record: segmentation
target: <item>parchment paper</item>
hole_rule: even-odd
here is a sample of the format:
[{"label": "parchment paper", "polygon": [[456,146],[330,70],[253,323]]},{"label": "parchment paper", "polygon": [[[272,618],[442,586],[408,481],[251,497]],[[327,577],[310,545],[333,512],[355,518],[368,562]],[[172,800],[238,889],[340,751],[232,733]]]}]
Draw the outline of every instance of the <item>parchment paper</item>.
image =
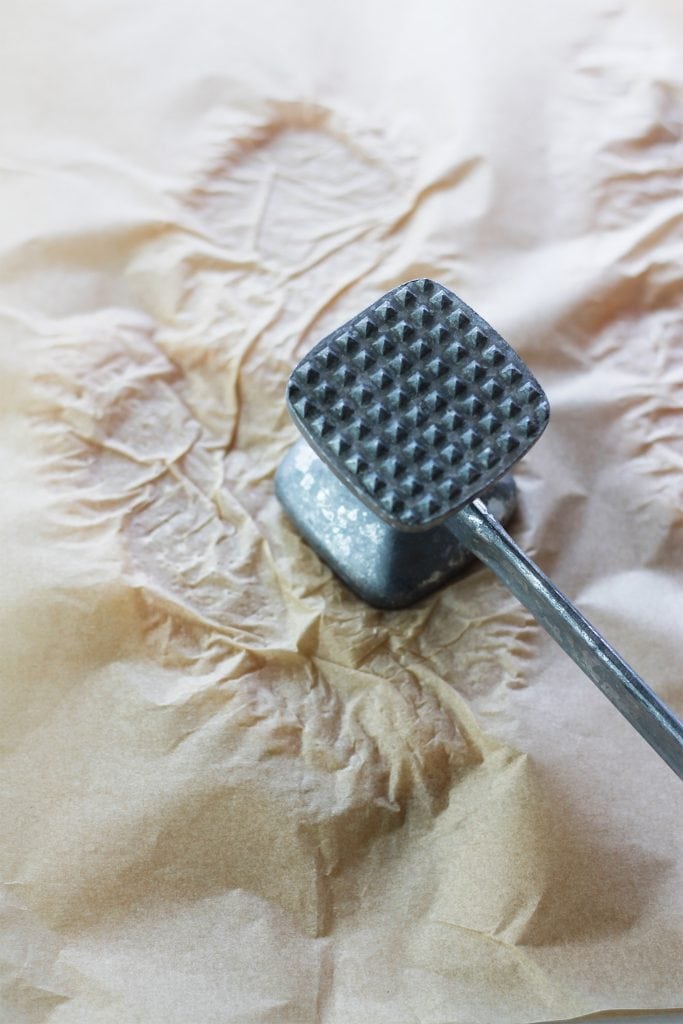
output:
[{"label": "parchment paper", "polygon": [[681,783],[492,576],[481,568],[411,610],[380,614],[349,594],[292,531],[273,496],[273,471],[297,433],[284,412],[283,389],[293,363],[325,333],[399,281],[427,273],[461,294],[517,348],[549,392],[551,426],[518,470],[522,504],[513,534],[669,703],[682,714],[683,434],[682,114],[683,14],[675,3],[570,2],[408,3],[85,2],[4,2],[1,72],[2,228],[0,235],[0,750],[0,1019],[7,1024],[511,1024],[607,1011],[681,1006]]}]

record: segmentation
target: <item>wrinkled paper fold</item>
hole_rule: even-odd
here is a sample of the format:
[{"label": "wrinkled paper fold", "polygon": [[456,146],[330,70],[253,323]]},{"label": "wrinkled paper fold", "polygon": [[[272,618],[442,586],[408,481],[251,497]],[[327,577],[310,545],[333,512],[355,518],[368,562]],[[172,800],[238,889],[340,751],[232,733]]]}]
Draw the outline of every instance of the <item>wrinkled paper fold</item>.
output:
[{"label": "wrinkled paper fold", "polygon": [[382,614],[352,596],[295,534],[274,498],[273,472],[297,434],[284,409],[284,386],[293,364],[325,333],[401,280],[427,273],[463,296],[517,348],[547,390],[553,410],[549,430],[517,470],[522,503],[512,533],[674,709],[683,714],[681,614],[683,328],[681,246],[683,16],[672,4],[447,5],[168,5],[67,3],[43,9],[10,3],[1,107],[3,229],[0,241],[0,765],[0,1019],[8,1024],[410,1024],[515,1024],[613,1010],[681,1006],[681,784],[495,579],[481,567],[412,609]]}]

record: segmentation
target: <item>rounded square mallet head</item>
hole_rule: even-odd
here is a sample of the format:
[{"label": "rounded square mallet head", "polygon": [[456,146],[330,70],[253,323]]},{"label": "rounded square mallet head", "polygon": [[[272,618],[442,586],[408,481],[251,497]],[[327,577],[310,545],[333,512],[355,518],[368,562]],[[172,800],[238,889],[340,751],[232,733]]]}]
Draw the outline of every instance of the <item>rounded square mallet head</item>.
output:
[{"label": "rounded square mallet head", "polygon": [[490,325],[446,287],[425,278],[408,282],[392,290],[317,344],[299,363],[290,377],[287,394],[290,412],[309,444],[331,469],[376,514],[396,528],[413,532],[436,526],[492,486],[537,440],[549,420],[549,404],[544,391],[521,359]]}]

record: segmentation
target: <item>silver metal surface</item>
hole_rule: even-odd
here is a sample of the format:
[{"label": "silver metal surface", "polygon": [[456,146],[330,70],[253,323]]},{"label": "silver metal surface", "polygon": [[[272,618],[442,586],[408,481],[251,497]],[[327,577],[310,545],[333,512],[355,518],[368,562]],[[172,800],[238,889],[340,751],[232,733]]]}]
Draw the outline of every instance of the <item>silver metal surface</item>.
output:
[{"label": "silver metal surface", "polygon": [[[462,545],[444,523],[418,533],[398,529],[376,516],[315,454],[303,438],[293,446],[282,461],[276,476],[276,493],[288,516],[304,539],[355,594],[376,608],[393,609],[409,606],[445,584],[466,569],[476,559],[471,551]],[[516,507],[516,487],[512,476],[508,475],[494,484],[485,494],[488,509],[503,523],[508,522]]]},{"label": "silver metal surface", "polygon": [[481,316],[445,287],[424,277],[393,289],[315,346],[293,371],[286,393],[291,414],[309,443],[331,472],[323,487],[309,492],[284,471],[279,474],[278,493],[309,543],[356,592],[376,606],[396,607],[412,603],[449,578],[464,563],[465,548],[491,568],[679,777],[683,778],[683,724],[528,557],[519,549],[481,500],[542,434],[550,412],[546,395],[524,362]]},{"label": "silver metal surface", "polygon": [[549,416],[549,401],[534,376],[518,355],[486,321],[453,292],[431,280],[422,277],[393,289],[316,345],[294,368],[286,391],[290,413],[310,445],[349,488],[381,518],[398,529],[419,531],[434,527],[504,476],[544,432]]},{"label": "silver metal surface", "polygon": [[458,512],[448,521],[448,525],[459,541],[477,555],[505,584],[530,611],[552,637],[674,771],[679,777],[683,779],[683,725],[639,676],[604,639],[569,600],[521,550],[489,511],[481,500],[477,500]]}]

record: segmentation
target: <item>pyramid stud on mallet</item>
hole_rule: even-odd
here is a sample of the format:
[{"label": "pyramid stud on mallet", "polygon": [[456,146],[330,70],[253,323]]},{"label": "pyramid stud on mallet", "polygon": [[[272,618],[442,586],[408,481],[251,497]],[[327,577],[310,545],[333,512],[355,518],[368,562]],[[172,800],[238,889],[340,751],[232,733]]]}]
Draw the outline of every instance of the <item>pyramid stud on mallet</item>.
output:
[{"label": "pyramid stud on mallet", "polygon": [[279,499],[306,540],[352,589],[371,604],[388,608],[408,605],[451,578],[473,554],[494,571],[556,641],[681,778],[683,774],[683,725],[637,674],[513,541],[501,524],[514,509],[515,490],[509,469],[540,437],[550,417],[547,396],[523,361],[489,324],[447,288],[428,279],[418,279],[393,289],[316,345],[294,369],[287,388],[288,409],[305,438],[285,457],[275,481]]}]

